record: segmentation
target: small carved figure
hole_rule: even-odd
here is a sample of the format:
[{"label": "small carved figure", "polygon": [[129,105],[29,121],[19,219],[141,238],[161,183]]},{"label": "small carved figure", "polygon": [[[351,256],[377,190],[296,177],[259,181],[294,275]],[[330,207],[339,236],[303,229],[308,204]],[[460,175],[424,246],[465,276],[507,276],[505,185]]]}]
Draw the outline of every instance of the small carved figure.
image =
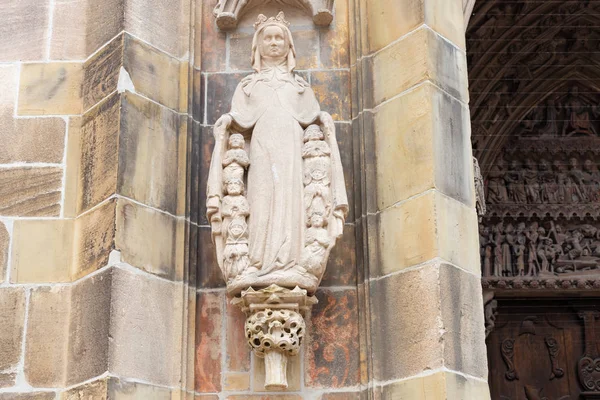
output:
[{"label": "small carved figure", "polygon": [[524,180],[523,173],[520,162],[516,159],[511,162],[511,166],[509,171],[505,174],[504,178],[507,183],[508,195],[510,199],[514,202],[518,204],[527,204],[527,194],[525,190]]},{"label": "small carved figure", "polygon": [[577,134],[581,134],[589,136],[597,136],[597,132],[592,123],[591,112],[583,100],[581,100],[579,96],[579,90],[577,86],[572,87],[568,96],[563,106],[567,113],[568,119],[564,125],[562,134],[565,136],[571,136]]},{"label": "small carved figure", "polygon": [[307,226],[310,226],[310,220],[312,215],[316,213],[326,217],[329,213],[330,205],[330,188],[329,190],[331,172],[330,149],[329,145],[323,140],[324,136],[321,128],[317,125],[310,125],[306,130],[304,134],[304,144],[302,150],[302,156],[304,160],[304,204],[306,212],[306,216]]},{"label": "small carved figure", "polygon": [[492,250],[493,238],[490,232],[490,228],[486,226],[480,229],[480,244],[483,272],[483,276],[491,276],[492,272],[491,270],[492,264]]},{"label": "small carved figure", "polygon": [[238,179],[243,180],[245,169],[249,166],[250,162],[247,152],[244,149],[245,140],[241,134],[231,134],[228,143],[230,149],[226,151],[222,162],[223,168],[223,176],[225,182],[231,179]]},{"label": "small carved figure", "polygon": [[529,158],[525,164],[525,168],[523,171],[523,179],[525,184],[526,196],[529,203],[533,203],[535,204],[540,203],[540,184],[538,180],[538,174],[537,167],[533,159]]},{"label": "small carved figure", "polygon": [[523,234],[518,234],[517,239],[516,245],[514,247],[514,252],[516,257],[517,271],[517,275],[521,277],[525,276],[525,260],[526,240],[526,236]]},{"label": "small carved figure", "polygon": [[536,276],[539,270],[540,270],[540,266],[537,257],[537,250],[539,237],[538,228],[538,222],[532,222],[529,229],[526,233],[527,238],[529,243],[528,254],[528,276]]},{"label": "small carved figure", "polygon": [[556,193],[557,203],[562,204],[567,201],[567,174],[566,167],[561,160],[554,160],[553,165],[556,175],[557,195]]},{"label": "small carved figure", "polygon": [[513,276],[512,265],[512,250],[515,244],[514,228],[512,224],[508,224],[505,229],[504,242],[502,246],[502,261],[503,259],[502,275],[508,277]]},{"label": "small carved figure", "polygon": [[222,212],[223,217],[222,234],[225,239],[225,246],[223,254],[224,260],[224,274],[227,280],[233,279],[248,267],[250,262],[248,256],[248,227],[246,223],[246,219],[249,215],[250,208],[247,200],[243,195],[244,185],[241,179],[234,178],[226,181],[226,187],[227,195],[223,197]]},{"label": "small carved figure", "polygon": [[305,245],[302,254],[300,264],[306,271],[318,277],[323,271],[325,267],[324,263],[329,246],[331,241],[327,232],[324,226],[325,221],[322,215],[315,213],[310,217],[310,227],[306,230]]},{"label": "small carved figure", "polygon": [[577,203],[587,201],[586,197],[582,191],[584,184],[584,173],[580,168],[578,158],[572,157],[569,161],[570,168],[567,175],[566,191],[567,197],[567,201],[573,203]]},{"label": "small carved figure", "polygon": [[491,204],[500,204],[508,202],[508,197],[506,183],[504,177],[505,171],[501,164],[498,163],[492,167],[487,177],[488,179],[485,196],[486,200]]},{"label": "small carved figure", "polygon": [[493,275],[497,277],[501,276],[501,272],[503,268],[503,244],[504,240],[503,229],[503,225],[501,222],[493,227],[494,241],[494,254]]},{"label": "small carved figure", "polygon": [[588,201],[592,202],[596,202],[600,200],[600,173],[595,163],[590,159],[585,159],[583,166],[584,172],[582,177],[585,187],[584,191]]}]

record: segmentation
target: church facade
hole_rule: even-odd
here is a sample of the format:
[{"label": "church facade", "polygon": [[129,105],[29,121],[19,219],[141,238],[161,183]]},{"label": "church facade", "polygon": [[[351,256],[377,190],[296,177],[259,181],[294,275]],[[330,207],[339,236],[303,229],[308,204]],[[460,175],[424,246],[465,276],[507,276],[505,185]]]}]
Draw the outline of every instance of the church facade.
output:
[{"label": "church facade", "polygon": [[[0,5],[0,133],[0,274],[0,400],[80,399],[315,400],[443,399],[595,399],[599,394],[597,329],[600,318],[600,59],[600,5],[596,1],[408,0],[9,0]],[[296,250],[298,265],[292,265],[276,250],[289,245],[287,233],[268,232],[264,251],[255,252],[260,212],[276,221],[293,221],[282,230],[306,239]],[[257,45],[270,25],[277,26],[289,48],[281,62],[272,63]],[[298,137],[297,166],[285,162],[286,137]],[[295,186],[272,171],[311,170]],[[255,205],[268,194],[282,203],[267,210]],[[285,260],[263,274],[255,260]],[[274,343],[287,351],[285,361],[267,354]],[[279,115],[281,107],[293,110],[293,119]],[[252,271],[250,281],[240,271]]]}]

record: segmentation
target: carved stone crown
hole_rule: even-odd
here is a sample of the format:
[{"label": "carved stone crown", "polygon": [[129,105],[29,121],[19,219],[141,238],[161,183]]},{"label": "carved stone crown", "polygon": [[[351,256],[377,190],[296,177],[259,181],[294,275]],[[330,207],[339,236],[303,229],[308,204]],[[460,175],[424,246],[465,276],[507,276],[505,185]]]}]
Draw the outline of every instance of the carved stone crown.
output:
[{"label": "carved stone crown", "polygon": [[254,25],[256,31],[262,29],[265,25],[276,24],[282,25],[288,28],[290,24],[285,18],[284,12],[280,11],[276,17],[272,17],[268,18],[265,15],[261,14],[258,15],[257,20]]}]

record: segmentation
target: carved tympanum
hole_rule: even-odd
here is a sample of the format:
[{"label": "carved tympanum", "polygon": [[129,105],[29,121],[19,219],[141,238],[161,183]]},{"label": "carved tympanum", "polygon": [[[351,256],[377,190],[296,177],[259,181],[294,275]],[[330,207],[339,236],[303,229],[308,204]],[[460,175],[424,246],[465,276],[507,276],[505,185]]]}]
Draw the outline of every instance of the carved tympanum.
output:
[{"label": "carved tympanum", "polygon": [[[275,364],[285,365],[285,357],[296,353],[301,340],[300,328],[304,324],[296,304],[307,302],[319,285],[331,250],[342,233],[348,206],[341,161],[332,117],[321,110],[310,85],[294,72],[296,57],[294,42],[283,12],[274,17],[259,16],[255,26],[251,61],[254,72],[240,81],[235,91],[230,112],[220,117],[214,127],[215,144],[207,184],[207,217],[210,222],[219,264],[230,295],[238,296],[238,304],[244,304],[249,297],[269,295],[264,304],[279,304],[271,307],[254,306],[245,309],[248,315],[247,329],[251,345],[257,354],[266,358],[267,375],[274,378],[266,384],[273,389],[287,386],[280,374],[273,373]],[[285,290],[296,290],[293,295],[305,299],[287,303],[282,300]]]}]

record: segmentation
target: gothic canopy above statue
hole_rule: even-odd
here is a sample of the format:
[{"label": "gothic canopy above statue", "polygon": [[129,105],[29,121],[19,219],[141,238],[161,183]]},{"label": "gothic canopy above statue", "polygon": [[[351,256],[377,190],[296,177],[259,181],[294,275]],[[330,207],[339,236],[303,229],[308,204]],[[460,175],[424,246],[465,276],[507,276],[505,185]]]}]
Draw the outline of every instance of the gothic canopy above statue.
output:
[{"label": "gothic canopy above statue", "polygon": [[222,30],[228,30],[235,29],[240,19],[243,15],[245,11],[267,3],[273,3],[279,6],[289,6],[300,9],[312,17],[314,24],[318,26],[329,26],[333,19],[333,8],[334,0],[219,0],[213,11],[216,18],[217,27]]},{"label": "gothic canopy above statue", "polygon": [[275,17],[259,16],[251,49],[253,73],[241,80],[234,93],[230,112],[220,117],[214,128],[215,144],[207,186],[207,217],[211,224],[218,261],[230,293],[237,294],[248,288],[265,288],[272,284],[291,289],[297,286],[313,294],[321,280],[329,254],[342,232],[348,205],[341,162],[332,117],[321,110],[310,85],[293,71],[296,64],[296,51],[291,32],[282,12]]}]

